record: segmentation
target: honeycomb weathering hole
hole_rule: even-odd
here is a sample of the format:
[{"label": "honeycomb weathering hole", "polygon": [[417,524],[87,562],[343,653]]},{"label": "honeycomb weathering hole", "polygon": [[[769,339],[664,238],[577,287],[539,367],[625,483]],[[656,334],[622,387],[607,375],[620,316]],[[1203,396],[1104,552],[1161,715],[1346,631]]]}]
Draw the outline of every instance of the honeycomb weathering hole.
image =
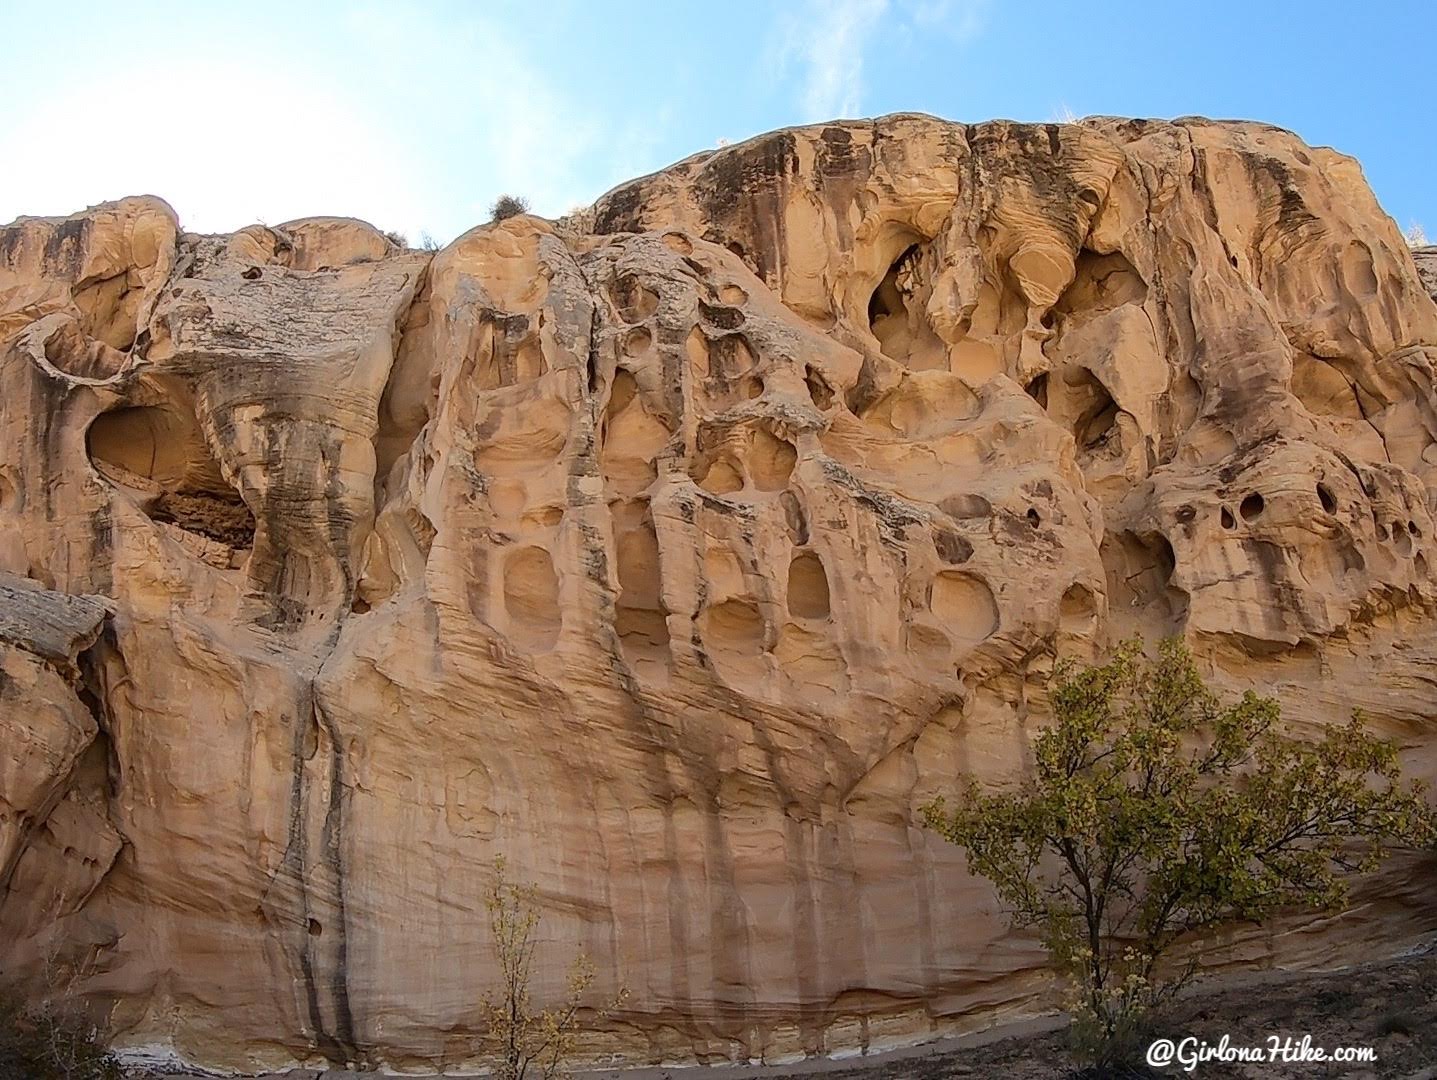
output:
[{"label": "honeycomb weathering hole", "polygon": [[748,462],[748,471],[756,487],[764,491],[780,491],[787,487],[797,459],[796,450],[790,442],[778,438],[761,428],[754,431]]},{"label": "honeycomb weathering hole", "polygon": [[940,558],[947,564],[954,565],[965,563],[971,558],[974,550],[972,544],[962,536],[950,529],[939,529],[934,532],[935,548]]},{"label": "honeycomb weathering hole", "polygon": [[175,411],[159,407],[142,406],[117,409],[97,416],[87,434],[87,450],[92,461],[104,472],[104,465],[165,486],[178,486],[183,483],[195,457],[194,441],[182,416]]},{"label": "honeycomb weathering hole", "polygon": [[1316,484],[1316,492],[1323,510],[1329,514],[1335,513],[1337,508],[1336,500],[1330,490],[1322,483]]},{"label": "honeycomb weathering hole", "polygon": [[1076,257],[1073,280],[1054,307],[1059,316],[1082,316],[1101,313],[1126,304],[1143,304],[1148,294],[1147,284],[1126,257],[1119,252],[1100,254],[1085,248]]},{"label": "honeycomb weathering hole", "polygon": [[1094,378],[1094,398],[1076,421],[1074,432],[1075,440],[1082,450],[1091,451],[1100,448],[1116,429],[1118,410],[1117,404],[1102,383]]},{"label": "honeycomb weathering hole", "polygon": [[505,562],[503,593],[512,636],[524,644],[537,650],[550,649],[557,643],[561,623],[558,580],[551,557],[546,550],[536,547],[525,547],[511,554]]},{"label": "honeycomb weathering hole", "polygon": [[1086,619],[1096,613],[1096,602],[1093,592],[1084,585],[1075,583],[1064,592],[1060,602],[1060,615],[1063,620],[1078,619]]},{"label": "honeycomb weathering hole", "polygon": [[679,255],[685,256],[693,254],[693,244],[686,236],[680,233],[669,232],[663,235],[662,239],[666,246]]},{"label": "honeycomb weathering hole", "polygon": [[1253,521],[1263,513],[1265,506],[1265,501],[1262,495],[1258,493],[1251,493],[1242,500],[1239,507],[1239,512],[1244,521]]},{"label": "honeycomb weathering hole", "polygon": [[762,649],[764,634],[764,619],[756,604],[746,599],[729,599],[710,607],[706,614],[706,629],[705,638],[711,652],[734,652],[747,656],[754,655]]},{"label": "honeycomb weathering hole", "polygon": [[824,619],[830,614],[830,593],[828,580],[821,560],[815,552],[804,551],[795,556],[790,564],[788,579],[788,606],[791,614],[800,618]]},{"label": "honeycomb weathering hole", "polygon": [[725,334],[707,343],[709,354],[709,367],[707,373],[710,377],[716,377],[726,380],[731,380],[750,372],[758,365],[758,359],[745,338],[740,334]]},{"label": "honeycomb weathering hole", "polygon": [[986,640],[997,630],[999,623],[999,611],[991,589],[984,581],[970,574],[946,571],[939,573],[933,580],[930,597],[930,609],[948,635],[956,641],[971,646]]},{"label": "honeycomb weathering hole", "polygon": [[658,294],[646,286],[635,275],[627,275],[614,282],[610,289],[610,295],[616,310],[624,321],[632,324],[640,322],[652,316],[657,310],[659,302]]},{"label": "honeycomb weathering hole", "polygon": [[1392,522],[1391,531],[1392,542],[1399,555],[1406,557],[1412,553],[1413,547],[1411,537],[1401,521]]},{"label": "honeycomb weathering hole", "polygon": [[712,494],[719,495],[733,494],[741,491],[744,485],[743,477],[731,460],[720,458],[712,462],[697,481],[700,487]]},{"label": "honeycomb weathering hole", "polygon": [[542,376],[547,369],[537,328],[528,315],[493,313],[475,324],[470,332],[467,346],[466,365],[472,368],[477,386],[482,390],[493,390],[529,382]]},{"label": "honeycomb weathering hole", "polygon": [[92,340],[85,335],[78,324],[66,323],[44,341],[45,358],[58,370],[74,376],[95,379],[107,379],[116,375],[124,366],[126,354],[100,341]]},{"label": "honeycomb weathering hole", "polygon": [[1075,583],[1064,592],[1059,605],[1059,632],[1080,638],[1090,636],[1097,629],[1097,603],[1093,591],[1081,584]]},{"label": "honeycomb weathering hole", "polygon": [[628,370],[620,368],[615,376],[606,409],[602,435],[601,463],[606,486],[622,494],[633,495],[646,489],[657,476],[657,460],[672,434],[663,420],[650,411],[634,377]]},{"label": "honeycomb weathering hole", "polygon": [[879,333],[879,325],[883,320],[904,315],[906,311],[905,299],[899,283],[899,278],[907,262],[917,253],[918,245],[914,244],[906,248],[890,266],[872,294],[868,307],[868,318],[875,335],[881,342],[884,336]]},{"label": "honeycomb weathering hole", "polygon": [[136,500],[151,519],[236,549],[251,548],[255,529],[254,517],[238,493],[227,483],[207,447],[195,418],[174,406],[132,406],[103,413],[91,424],[86,436],[87,453],[97,472],[109,481],[138,495]]},{"label": "honeycomb weathering hole", "polygon": [[780,497],[780,503],[784,511],[786,528],[792,542],[798,546],[807,545],[809,536],[809,528],[806,514],[803,506],[796,495],[789,491],[784,491]]},{"label": "honeycomb weathering hole", "polygon": [[650,331],[642,327],[637,327],[629,332],[625,340],[624,347],[625,354],[630,357],[639,357],[652,347],[653,339]]},{"label": "honeycomb weathering hole", "polygon": [[821,412],[825,412],[832,406],[835,394],[822,373],[811,365],[807,365],[805,381],[812,402]]},{"label": "honeycomb weathering hole", "polygon": [[730,331],[737,330],[745,321],[745,317],[742,311],[737,308],[724,305],[712,305],[700,300],[699,305],[700,313],[704,320],[720,330]]},{"label": "honeycomb weathering hole", "polygon": [[985,518],[992,516],[992,507],[990,501],[981,495],[969,493],[947,497],[939,503],[939,509],[955,519],[962,520]]},{"label": "honeycomb weathering hole", "polygon": [[884,354],[914,370],[947,369],[949,362],[947,346],[934,333],[927,316],[926,305],[932,287],[926,276],[932,270],[924,264],[925,246],[913,242],[897,257],[877,284],[870,298],[867,313],[870,331]]},{"label": "honeycomb weathering hole", "polygon": [[[615,626],[625,655],[637,660],[658,660],[666,657],[669,640],[667,613],[661,598],[660,555],[656,532],[651,521],[645,519],[620,534],[616,542],[619,589],[615,619]],[[642,509],[643,503],[631,504]]]}]

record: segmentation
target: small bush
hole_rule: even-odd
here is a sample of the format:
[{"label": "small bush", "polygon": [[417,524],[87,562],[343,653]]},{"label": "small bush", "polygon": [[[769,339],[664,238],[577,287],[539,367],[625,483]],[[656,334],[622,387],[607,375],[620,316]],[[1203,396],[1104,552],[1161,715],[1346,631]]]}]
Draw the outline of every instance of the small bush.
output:
[{"label": "small bush", "polygon": [[407,236],[396,231],[387,231],[382,234],[393,245],[402,250],[408,250],[408,241]]},{"label": "small bush", "polygon": [[123,1072],[118,1062],[104,1044],[97,1029],[85,1019],[79,1010],[59,1005],[28,1007],[9,997],[0,997],[0,1079],[13,1080],[122,1080]]},{"label": "small bush", "polygon": [[[495,882],[484,897],[499,963],[500,990],[497,995],[486,995],[482,1007],[486,1031],[485,1045],[495,1060],[494,1076],[501,1080],[558,1080],[569,1075],[564,1066],[582,1030],[582,1001],[596,978],[595,968],[581,952],[575,959],[569,974],[567,993],[558,1005],[540,1010],[531,1005],[530,988],[539,921],[538,896],[535,886],[509,881],[503,856],[495,859]],[[621,988],[613,999],[588,1013],[596,1020],[602,1020],[624,1003],[629,991]]]},{"label": "small bush", "polygon": [[491,222],[497,222],[529,212],[529,202],[522,197],[504,194],[497,198],[491,208]]}]

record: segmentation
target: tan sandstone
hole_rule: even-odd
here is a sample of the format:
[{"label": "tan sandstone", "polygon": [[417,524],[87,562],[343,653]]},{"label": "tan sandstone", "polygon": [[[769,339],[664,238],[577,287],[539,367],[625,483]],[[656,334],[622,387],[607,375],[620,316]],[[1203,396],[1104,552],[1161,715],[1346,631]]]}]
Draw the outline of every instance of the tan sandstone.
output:
[{"label": "tan sandstone", "polygon": [[[314,219],[216,237],[187,234],[158,198],[130,198],[63,219],[20,219],[0,233],[0,978],[34,988],[59,961],[125,1047],[234,1070],[323,1062],[431,1069],[471,1060],[479,1003],[493,972],[481,898],[496,854],[541,888],[544,917],[536,997],[557,993],[576,948],[597,962],[600,996],[626,984],[632,996],[586,1046],[637,1063],[779,1058],[922,1038],[1048,1007],[1051,989],[1035,940],[1008,932],[992,893],[919,823],[917,807],[968,771],[995,782],[1021,773],[1056,656],[1092,656],[1125,635],[1184,633],[1220,686],[1276,691],[1300,731],[1364,710],[1372,729],[1401,740],[1416,775],[1437,774],[1434,499],[1437,488],[1437,310],[1409,250],[1350,159],[1263,124],[1095,119],[1071,125],[961,124],[903,115],[779,132],[684,160],[556,223],[525,215],[472,230],[436,254],[404,250],[356,220]],[[1324,962],[1437,930],[1431,861],[1397,859],[1341,916],[1235,931],[1221,963]]]}]

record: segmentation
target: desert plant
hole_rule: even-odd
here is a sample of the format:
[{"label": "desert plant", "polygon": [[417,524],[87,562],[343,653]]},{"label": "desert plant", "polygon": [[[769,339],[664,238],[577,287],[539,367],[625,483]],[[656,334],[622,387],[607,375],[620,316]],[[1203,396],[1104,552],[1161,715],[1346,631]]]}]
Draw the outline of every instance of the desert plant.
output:
[{"label": "desert plant", "polygon": [[402,251],[408,249],[408,240],[405,234],[395,231],[386,231],[382,234],[388,242]]},{"label": "desert plant", "polygon": [[[595,979],[595,968],[581,952],[575,959],[569,972],[566,995],[558,1006],[537,1011],[531,1005],[530,986],[540,918],[535,887],[510,881],[503,856],[494,859],[495,881],[485,896],[490,928],[498,956],[500,988],[496,997],[485,996],[483,1007],[487,1049],[497,1057],[496,1076],[503,1080],[524,1080],[532,1075],[547,1080],[565,1076],[563,1062],[570,1055],[581,1028],[581,1002]],[[590,1014],[600,1020],[626,1001],[628,991],[621,988],[611,1001]]]},{"label": "desert plant", "polygon": [[1414,221],[1404,235],[1405,240],[1410,248],[1415,249],[1427,246],[1428,240],[1423,226],[1419,223]]},{"label": "desert plant", "polygon": [[22,1004],[19,999],[0,995],[0,1078],[21,1080],[121,1080],[123,1074],[118,1062],[105,1045],[100,1033],[73,1002],[48,1000],[32,1006]]},{"label": "desert plant", "polygon": [[1395,746],[1366,732],[1359,716],[1315,742],[1296,741],[1279,733],[1279,702],[1250,692],[1225,706],[1205,684],[1184,644],[1170,639],[1148,660],[1139,642],[1125,642],[1108,662],[1091,666],[1060,663],[1051,684],[1052,724],[1035,737],[1033,775],[1014,790],[984,791],[974,781],[952,807],[939,800],[924,808],[929,825],[965,850],[970,870],[992,881],[1016,926],[1037,928],[1057,971],[1069,985],[1075,1047],[1100,1068],[1120,1066],[1138,1046],[1147,1013],[1165,1002],[1195,974],[1204,932],[1236,920],[1260,920],[1286,907],[1332,907],[1344,899],[1347,872],[1372,869],[1393,844],[1431,842],[1434,822],[1418,785],[1402,783]]},{"label": "desert plant", "polygon": [[499,196],[491,206],[491,222],[497,222],[529,212],[529,202],[522,197],[505,194]]}]

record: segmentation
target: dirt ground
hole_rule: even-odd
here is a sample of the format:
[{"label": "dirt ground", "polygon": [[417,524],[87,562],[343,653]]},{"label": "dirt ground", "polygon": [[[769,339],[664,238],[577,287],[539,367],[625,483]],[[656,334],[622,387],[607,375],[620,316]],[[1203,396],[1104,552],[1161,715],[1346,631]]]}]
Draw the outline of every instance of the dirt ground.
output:
[{"label": "dirt ground", "polygon": [[[1269,1061],[1226,1064],[1203,1062],[1187,1072],[1179,1061],[1163,1069],[1142,1069],[1125,1074],[1134,1077],[1193,1077],[1205,1080],[1298,1080],[1378,1080],[1437,1080],[1437,944],[1434,940],[1422,952],[1394,960],[1322,974],[1295,975],[1274,973],[1221,980],[1196,987],[1157,1025],[1155,1037],[1171,1040],[1175,1047],[1191,1036],[1188,1047],[1217,1046],[1227,1034],[1230,1046],[1268,1049],[1270,1039],[1291,1040],[1295,1050],[1307,1036],[1310,1047],[1329,1051],[1345,1047],[1371,1048],[1377,1057],[1371,1063],[1341,1064],[1311,1060]],[[979,1045],[935,1044],[865,1061],[827,1061],[775,1068],[678,1068],[578,1074],[586,1080],[780,1080],[821,1076],[825,1080],[944,1080],[962,1078],[1009,1080],[1119,1080],[1120,1074],[1079,1073],[1065,1052],[1065,1034],[1056,1031],[1004,1038]],[[287,1073],[285,1080],[360,1080],[359,1074],[341,1071]],[[172,1075],[164,1080],[193,1080]]]},{"label": "dirt ground", "polygon": [[[1308,1035],[1314,1048],[1371,1047],[1377,1056],[1371,1064],[1339,1064],[1302,1061],[1228,1064],[1200,1063],[1189,1073],[1178,1062],[1168,1068],[1135,1071],[1130,1075],[1143,1077],[1262,1078],[1421,1080],[1437,1080],[1437,947],[1430,947],[1424,954],[1336,973],[1254,979],[1199,988],[1157,1025],[1155,1036],[1177,1043],[1190,1036],[1215,1047],[1228,1034],[1231,1046],[1267,1048],[1273,1036],[1298,1044]],[[966,1050],[941,1051],[926,1057],[826,1072],[823,1080],[946,1080],[951,1077],[996,1078],[1003,1080],[1057,1080],[1080,1075],[1065,1055],[1066,1035],[1059,1032],[1041,1036],[1009,1039]],[[783,1071],[766,1074],[779,1080]],[[685,1080],[676,1071],[671,1080]]]}]

